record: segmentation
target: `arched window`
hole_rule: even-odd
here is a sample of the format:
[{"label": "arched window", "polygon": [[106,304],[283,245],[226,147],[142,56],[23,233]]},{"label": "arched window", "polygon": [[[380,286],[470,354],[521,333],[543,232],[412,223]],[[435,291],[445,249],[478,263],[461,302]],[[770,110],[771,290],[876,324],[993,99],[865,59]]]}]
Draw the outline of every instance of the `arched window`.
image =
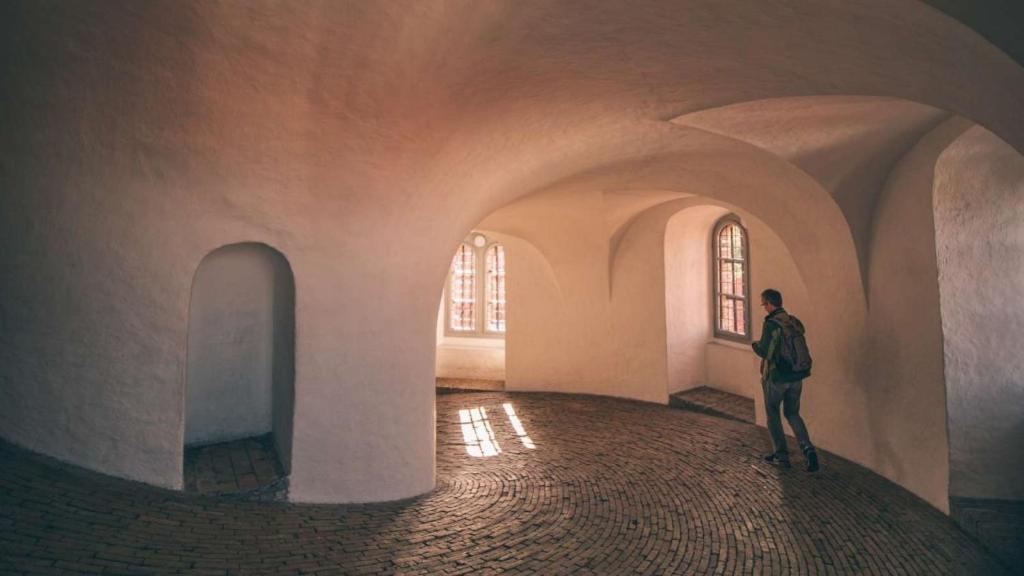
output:
[{"label": "arched window", "polygon": [[493,243],[486,249],[486,266],[487,282],[486,295],[487,317],[486,330],[495,333],[504,333],[506,329],[506,284],[505,253],[503,245]]},{"label": "arched window", "polygon": [[452,261],[448,294],[449,312],[449,329],[454,332],[473,332],[476,328],[475,315],[476,287],[476,262],[475,251],[470,245],[463,243],[459,247]]},{"label": "arched window", "polygon": [[[506,331],[507,310],[506,293],[506,259],[504,245],[489,241],[483,234],[475,233],[459,246],[453,259],[446,289],[447,321],[445,325],[445,332],[451,336],[480,337],[503,337]],[[478,278],[481,270],[484,278]],[[481,303],[484,310],[478,309]]]},{"label": "arched window", "polygon": [[749,302],[749,250],[746,230],[735,215],[728,215],[719,220],[714,228],[712,246],[714,277],[715,336],[732,339],[749,340],[750,309]]}]

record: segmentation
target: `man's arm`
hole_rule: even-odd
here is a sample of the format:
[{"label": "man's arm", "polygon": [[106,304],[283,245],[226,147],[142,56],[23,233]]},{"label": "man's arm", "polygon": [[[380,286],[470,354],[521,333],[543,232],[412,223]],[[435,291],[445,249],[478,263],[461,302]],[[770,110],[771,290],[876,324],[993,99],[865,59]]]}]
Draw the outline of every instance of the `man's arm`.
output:
[{"label": "man's arm", "polygon": [[773,322],[766,320],[764,323],[760,341],[756,341],[752,342],[752,347],[754,351],[759,357],[764,358],[769,350],[769,346],[774,332],[779,327]]}]

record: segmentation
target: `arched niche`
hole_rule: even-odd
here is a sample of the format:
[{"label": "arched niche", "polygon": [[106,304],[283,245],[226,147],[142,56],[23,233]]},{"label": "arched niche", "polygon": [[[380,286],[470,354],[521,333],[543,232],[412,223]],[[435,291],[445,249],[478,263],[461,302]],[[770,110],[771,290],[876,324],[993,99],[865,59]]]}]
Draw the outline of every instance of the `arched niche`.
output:
[{"label": "arched niche", "polygon": [[273,443],[285,472],[290,471],[294,405],[294,331],[295,287],[290,265],[280,252],[261,243],[238,243],[214,250],[202,260],[194,277],[189,311],[184,440],[187,446],[217,443],[272,433]]}]

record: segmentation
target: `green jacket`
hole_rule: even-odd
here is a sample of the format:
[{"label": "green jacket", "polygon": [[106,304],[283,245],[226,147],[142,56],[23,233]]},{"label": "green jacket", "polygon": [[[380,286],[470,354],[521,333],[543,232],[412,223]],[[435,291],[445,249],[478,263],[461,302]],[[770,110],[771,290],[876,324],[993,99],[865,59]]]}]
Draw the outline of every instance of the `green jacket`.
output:
[{"label": "green jacket", "polygon": [[780,353],[782,330],[780,323],[789,322],[789,317],[784,308],[778,307],[765,317],[760,341],[752,342],[752,347],[755,353],[762,359],[761,366],[762,381],[779,383],[799,381],[809,376],[809,371],[794,372],[780,367],[778,361]]}]

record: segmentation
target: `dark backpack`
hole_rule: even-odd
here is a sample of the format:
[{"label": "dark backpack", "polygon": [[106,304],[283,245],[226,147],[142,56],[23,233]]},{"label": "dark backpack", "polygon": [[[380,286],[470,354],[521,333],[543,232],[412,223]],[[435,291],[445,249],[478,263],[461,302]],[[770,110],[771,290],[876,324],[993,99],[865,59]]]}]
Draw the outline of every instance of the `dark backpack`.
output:
[{"label": "dark backpack", "polygon": [[777,359],[778,365],[781,369],[788,372],[809,374],[812,366],[812,359],[805,338],[805,329],[802,323],[797,317],[787,314],[781,314],[769,319],[781,327],[781,334]]}]

